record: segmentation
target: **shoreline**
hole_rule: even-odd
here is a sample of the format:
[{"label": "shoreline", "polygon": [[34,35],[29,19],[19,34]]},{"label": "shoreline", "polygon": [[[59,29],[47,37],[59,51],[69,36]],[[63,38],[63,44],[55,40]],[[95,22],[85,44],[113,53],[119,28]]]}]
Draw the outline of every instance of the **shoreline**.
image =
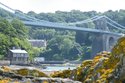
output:
[{"label": "shoreline", "polygon": [[[74,68],[71,68],[71,70],[75,68],[75,66],[57,66],[58,69],[53,69],[55,67],[56,68],[56,66],[48,66],[53,68],[49,68],[48,67],[45,69],[41,67],[38,67],[38,66],[20,66],[20,65],[10,65],[10,66],[8,66],[10,69],[17,70],[18,69],[26,68],[31,70],[36,69],[46,74],[46,75],[50,76],[50,74],[51,74],[57,71],[63,71],[63,70],[66,70],[69,69],[70,67],[74,67]],[[58,67],[64,67],[64,69],[58,68]],[[65,67],[67,67],[66,69]],[[68,68],[69,67],[69,68]],[[47,69],[48,68],[48,69]]]}]

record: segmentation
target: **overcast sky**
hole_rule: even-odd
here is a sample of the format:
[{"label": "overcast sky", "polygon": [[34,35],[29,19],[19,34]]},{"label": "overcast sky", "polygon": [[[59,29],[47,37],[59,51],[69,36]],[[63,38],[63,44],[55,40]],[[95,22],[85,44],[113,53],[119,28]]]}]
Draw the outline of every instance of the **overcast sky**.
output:
[{"label": "overcast sky", "polygon": [[37,13],[44,12],[54,12],[58,10],[63,11],[69,11],[74,9],[76,10],[85,11],[89,11],[94,10],[99,12],[103,12],[109,10],[114,10],[125,9],[125,0],[0,0],[0,2],[1,2],[6,5],[14,9],[17,9],[22,11],[26,13],[26,12],[31,11],[33,11]]}]

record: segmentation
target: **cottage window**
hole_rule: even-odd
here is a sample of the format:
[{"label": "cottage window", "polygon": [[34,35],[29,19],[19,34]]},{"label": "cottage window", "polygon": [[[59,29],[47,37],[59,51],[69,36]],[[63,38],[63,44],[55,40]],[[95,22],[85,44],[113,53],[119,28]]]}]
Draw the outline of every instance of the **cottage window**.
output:
[{"label": "cottage window", "polygon": [[25,57],[22,57],[22,61],[25,61],[24,58]]},{"label": "cottage window", "polygon": [[21,61],[21,57],[18,57],[18,61]]},{"label": "cottage window", "polygon": [[22,57],[20,57],[20,61],[22,61]]},{"label": "cottage window", "polygon": [[28,57],[26,57],[25,60],[28,61]]},{"label": "cottage window", "polygon": [[24,54],[20,54],[22,58],[24,55]]},{"label": "cottage window", "polygon": [[27,57],[27,54],[24,54],[25,57]]},{"label": "cottage window", "polygon": [[15,61],[18,61],[18,59],[19,58],[15,57]]},{"label": "cottage window", "polygon": [[24,61],[23,58],[24,57],[21,57],[21,61]]},{"label": "cottage window", "polygon": [[13,60],[16,61],[16,57],[13,57]]}]

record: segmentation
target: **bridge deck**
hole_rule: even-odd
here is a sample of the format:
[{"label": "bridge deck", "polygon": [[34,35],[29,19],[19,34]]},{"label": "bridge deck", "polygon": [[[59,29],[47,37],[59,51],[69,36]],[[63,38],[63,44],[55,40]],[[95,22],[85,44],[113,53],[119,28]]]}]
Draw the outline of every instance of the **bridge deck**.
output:
[{"label": "bridge deck", "polygon": [[23,21],[24,24],[30,26],[44,27],[51,28],[60,29],[73,30],[82,31],[96,33],[109,34],[117,35],[120,36],[124,34],[122,34],[116,33],[102,30],[95,29],[87,28],[80,27],[70,26],[66,25],[68,26],[64,25],[62,25],[58,23],[48,22],[45,21],[44,23],[44,21],[42,22],[28,21]]}]

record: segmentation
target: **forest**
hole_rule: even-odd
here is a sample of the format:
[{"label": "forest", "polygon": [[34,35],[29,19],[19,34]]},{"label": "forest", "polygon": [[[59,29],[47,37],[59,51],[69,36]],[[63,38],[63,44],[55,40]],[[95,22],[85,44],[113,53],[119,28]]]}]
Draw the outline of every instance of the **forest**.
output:
[{"label": "forest", "polygon": [[[0,10],[0,39],[0,58],[3,59],[7,55],[7,51],[11,48],[15,46],[15,47],[19,47],[28,51],[31,59],[32,59],[37,56],[43,57],[47,60],[82,60],[89,59],[91,56],[91,52],[92,38],[93,40],[92,35],[91,33],[76,31],[62,30],[54,29],[50,29],[42,27],[43,28],[39,27],[38,28],[26,26],[19,20],[9,13],[1,9]],[[54,13],[40,13],[38,14],[33,11],[31,11],[27,13],[24,13],[35,18],[52,22],[65,23],[70,23],[80,21],[93,17],[97,15],[105,15],[115,21],[124,26],[125,26],[125,10],[114,11],[110,10],[102,13],[101,12],[91,11],[87,12],[83,12],[79,10],[71,10],[70,12],[62,11],[57,11]],[[45,48],[39,48],[33,47],[29,44],[28,39],[35,39],[46,40],[47,42],[47,47]],[[94,28],[95,26],[93,22],[89,22],[91,23],[78,25],[77,26],[89,28]],[[10,22],[5,19],[14,19]]]}]

